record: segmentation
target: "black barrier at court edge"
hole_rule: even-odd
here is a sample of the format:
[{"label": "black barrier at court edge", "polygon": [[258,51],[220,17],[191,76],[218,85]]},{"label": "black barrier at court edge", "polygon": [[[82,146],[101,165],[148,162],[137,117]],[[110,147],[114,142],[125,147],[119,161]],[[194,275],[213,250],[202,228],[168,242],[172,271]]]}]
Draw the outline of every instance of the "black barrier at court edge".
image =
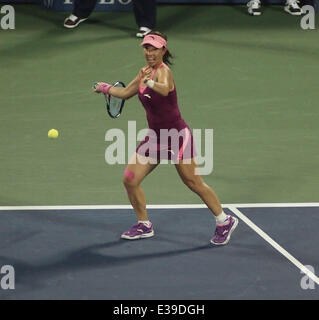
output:
[{"label": "black barrier at court edge", "polygon": [[[73,7],[73,0],[0,0],[0,3],[13,3],[11,4],[36,3],[40,5],[40,6],[51,10],[71,12]],[[95,11],[132,11],[132,0],[99,0],[95,8]],[[239,4],[244,5],[250,0],[157,0],[157,3],[162,4],[218,4],[233,5]],[[319,12],[319,0],[301,0],[300,3],[302,5],[311,5],[315,7],[315,12]],[[286,0],[260,0],[266,4],[272,4],[283,5]]]},{"label": "black barrier at court edge", "polygon": [[[132,0],[99,0],[95,8],[95,11],[132,11]],[[230,4],[246,4],[248,0],[157,0],[157,4]],[[73,5],[73,0],[36,0],[44,7],[52,10],[61,11],[72,11]],[[267,4],[282,4],[284,0],[267,0]]]},{"label": "black barrier at court edge", "polygon": [[[95,11],[132,11],[132,0],[99,0],[96,6]],[[243,4],[241,5],[247,4],[248,0],[157,0],[157,3],[162,4],[226,4],[230,5]],[[73,5],[73,0],[34,0],[39,2],[41,6],[52,10],[61,11],[72,11]],[[319,12],[319,0],[301,0],[301,5],[308,4],[314,6],[315,12]],[[262,0],[262,2],[269,4],[278,4],[283,5],[287,0]]]}]

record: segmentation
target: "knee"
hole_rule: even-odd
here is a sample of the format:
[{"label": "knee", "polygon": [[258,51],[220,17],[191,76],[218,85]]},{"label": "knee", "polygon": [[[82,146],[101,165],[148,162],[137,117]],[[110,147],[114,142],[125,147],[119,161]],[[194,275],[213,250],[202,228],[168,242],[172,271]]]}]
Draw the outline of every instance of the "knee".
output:
[{"label": "knee", "polygon": [[198,194],[202,193],[203,189],[204,191],[205,186],[203,182],[204,181],[199,180],[191,179],[184,181],[185,184],[189,189]]},{"label": "knee", "polygon": [[139,184],[136,183],[135,175],[134,172],[131,171],[127,168],[126,167],[123,177],[123,183],[127,190],[129,188],[135,187]]}]

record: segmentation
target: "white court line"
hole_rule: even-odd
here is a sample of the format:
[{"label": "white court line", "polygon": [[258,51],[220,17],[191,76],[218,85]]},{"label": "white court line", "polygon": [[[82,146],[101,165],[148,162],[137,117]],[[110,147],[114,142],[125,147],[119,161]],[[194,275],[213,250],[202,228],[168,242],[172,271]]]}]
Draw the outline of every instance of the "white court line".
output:
[{"label": "white court line", "polygon": [[319,202],[308,202],[304,203],[262,203],[234,204],[226,204],[222,206],[227,208],[231,207],[242,208],[256,208],[279,207],[319,207]]},{"label": "white court line", "polygon": [[[86,210],[121,209],[132,209],[132,205],[53,205],[51,206],[0,206],[0,211],[14,211],[51,210]],[[223,204],[222,207],[225,208],[235,207],[238,208],[254,208],[277,207],[319,207],[319,202],[314,202],[310,203],[259,203],[237,204]],[[207,208],[206,204],[166,204],[162,205],[147,205],[147,209],[194,209]]]},{"label": "white court line", "polygon": [[263,231],[234,206],[230,206],[229,209],[235,214],[243,221],[260,236],[279,252],[286,258],[291,262],[305,274],[310,278],[318,285],[319,285],[319,278],[313,273],[309,270],[300,262],[295,258],[276,242],[271,238]]}]

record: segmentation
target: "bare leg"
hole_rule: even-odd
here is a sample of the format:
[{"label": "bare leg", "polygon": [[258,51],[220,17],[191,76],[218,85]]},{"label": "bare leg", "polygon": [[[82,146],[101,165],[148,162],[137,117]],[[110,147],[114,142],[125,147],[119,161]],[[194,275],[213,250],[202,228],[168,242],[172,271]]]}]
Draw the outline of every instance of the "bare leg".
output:
[{"label": "bare leg", "polygon": [[197,165],[193,157],[190,164],[185,164],[181,161],[179,164],[175,164],[177,170],[183,182],[194,192],[199,195],[204,202],[216,217],[217,216],[222,213],[222,208],[219,200],[213,189],[206,184],[203,180],[200,175],[195,175],[195,169]]},{"label": "bare leg", "polygon": [[[144,164],[139,161],[136,152],[132,157],[129,163],[127,166],[124,174],[123,181],[125,187],[130,201],[136,213],[138,221],[147,221],[148,219],[146,207],[146,201],[143,189],[141,188],[140,184],[149,173],[153,171],[158,164],[152,164],[148,163]],[[135,163],[132,163],[132,159],[135,159]]]},{"label": "bare leg", "polygon": [[227,216],[224,214],[219,200],[213,189],[208,186],[199,175],[195,175],[195,169],[197,166],[194,160],[195,159],[191,159],[191,164],[183,164],[182,162],[176,165],[177,170],[184,183],[193,191],[198,194],[208,207],[212,211],[216,218],[216,222],[219,221],[223,223],[216,223],[216,229],[213,237],[210,242],[216,245],[224,245],[228,243],[233,230],[237,227],[238,223],[238,219],[231,216]]}]

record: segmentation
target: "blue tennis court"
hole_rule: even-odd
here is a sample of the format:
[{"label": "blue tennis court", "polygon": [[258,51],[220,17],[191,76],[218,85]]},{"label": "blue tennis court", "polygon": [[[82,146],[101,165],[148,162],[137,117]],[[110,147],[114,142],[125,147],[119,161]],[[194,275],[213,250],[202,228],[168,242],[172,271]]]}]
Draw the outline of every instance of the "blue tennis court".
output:
[{"label": "blue tennis court", "polygon": [[209,242],[216,224],[209,210],[200,205],[149,206],[148,211],[154,226],[155,237],[148,239],[129,241],[120,239],[120,234],[129,226],[135,222],[135,214],[129,206],[67,206],[35,207],[1,207],[1,246],[0,265],[11,265],[15,272],[15,289],[0,290],[0,299],[67,299],[152,300],[281,299],[319,299],[317,271],[319,267],[316,245],[319,241],[317,226],[319,222],[319,203],[301,204],[256,204],[224,205],[225,212],[238,215],[240,222],[228,245],[220,247],[213,246]]}]

